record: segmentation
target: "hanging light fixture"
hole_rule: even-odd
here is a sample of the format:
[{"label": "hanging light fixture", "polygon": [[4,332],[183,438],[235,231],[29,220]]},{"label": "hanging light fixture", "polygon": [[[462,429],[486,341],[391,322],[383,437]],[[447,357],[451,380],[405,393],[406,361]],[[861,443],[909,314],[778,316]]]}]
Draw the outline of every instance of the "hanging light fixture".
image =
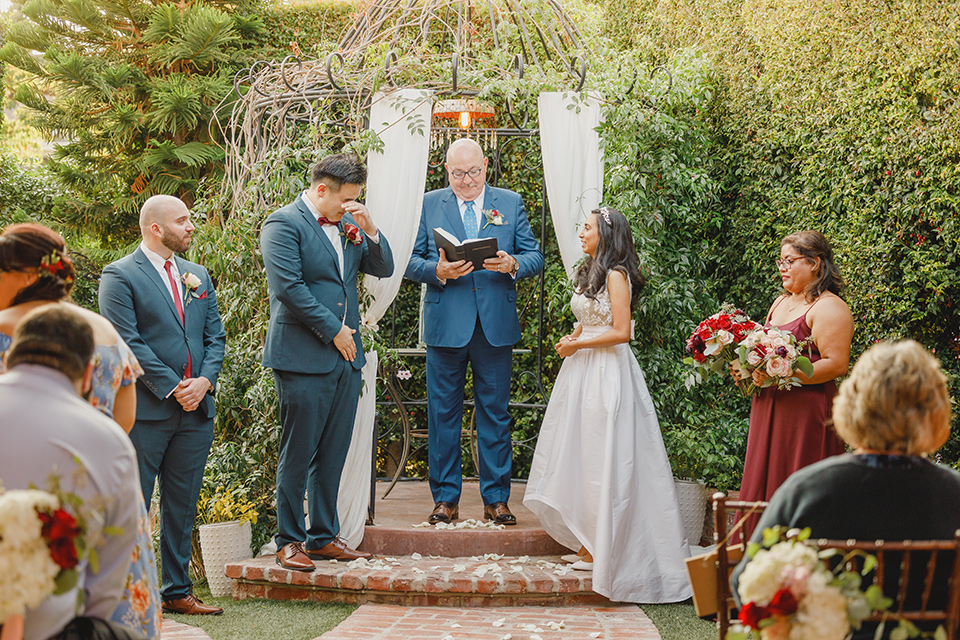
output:
[{"label": "hanging light fixture", "polygon": [[476,128],[487,128],[496,126],[496,115],[493,106],[472,98],[459,98],[438,101],[434,106],[433,114],[434,126],[439,127],[458,127],[464,130]]}]

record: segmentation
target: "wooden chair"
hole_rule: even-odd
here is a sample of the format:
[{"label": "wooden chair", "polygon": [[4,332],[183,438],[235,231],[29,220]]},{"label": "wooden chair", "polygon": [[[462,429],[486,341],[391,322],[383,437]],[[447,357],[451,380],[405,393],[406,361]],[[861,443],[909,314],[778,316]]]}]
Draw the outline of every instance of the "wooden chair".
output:
[{"label": "wooden chair", "polygon": [[[714,540],[716,544],[717,594],[717,618],[720,640],[723,640],[730,623],[730,613],[736,606],[730,587],[729,578],[734,568],[739,561],[739,556],[732,561],[728,554],[729,539],[732,532],[729,527],[729,516],[739,511],[744,512],[744,516],[761,514],[769,503],[759,501],[755,502],[735,500],[727,500],[725,493],[717,492],[711,498],[714,520]],[[742,531],[743,539],[748,541],[752,531]]]},{"label": "wooden chair", "polygon": [[[960,529],[952,540],[872,541],[818,539],[816,543],[821,550],[836,549],[840,558],[850,551],[857,550],[876,557],[877,565],[871,578],[894,602],[887,611],[872,614],[866,622],[887,621],[887,630],[894,628],[897,620],[904,619],[916,624],[933,622],[942,624],[949,640],[957,640],[957,630],[960,623]],[[735,605],[730,590],[729,577],[735,565],[731,563],[725,545],[717,545],[717,590],[719,639],[723,640],[730,623],[729,612]],[[718,542],[726,539],[728,513],[734,510],[748,510],[766,504],[726,500],[725,494],[717,493],[712,497]],[[944,603],[931,603],[931,596],[934,585],[946,583],[946,598]],[[858,572],[862,566],[862,557],[854,556],[848,563],[847,569]],[[896,588],[884,587],[895,582]]]}]

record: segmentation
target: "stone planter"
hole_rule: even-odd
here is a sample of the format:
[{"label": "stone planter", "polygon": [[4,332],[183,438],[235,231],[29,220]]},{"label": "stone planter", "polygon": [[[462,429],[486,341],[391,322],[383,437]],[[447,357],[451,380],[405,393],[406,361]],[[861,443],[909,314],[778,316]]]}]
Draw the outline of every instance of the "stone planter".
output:
[{"label": "stone planter", "polygon": [[249,521],[231,521],[222,523],[199,525],[199,538],[204,568],[212,597],[222,597],[230,595],[232,590],[232,580],[225,576],[225,564],[251,558],[252,527]]},{"label": "stone planter", "polygon": [[679,506],[688,542],[692,545],[698,545],[702,537],[707,499],[707,489],[704,483],[698,480],[691,480],[674,478]]}]

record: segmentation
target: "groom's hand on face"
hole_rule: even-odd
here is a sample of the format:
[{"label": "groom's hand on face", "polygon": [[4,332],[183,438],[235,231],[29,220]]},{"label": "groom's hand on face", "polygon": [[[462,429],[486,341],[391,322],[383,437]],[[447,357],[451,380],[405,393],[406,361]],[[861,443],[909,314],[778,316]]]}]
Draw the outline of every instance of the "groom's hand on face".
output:
[{"label": "groom's hand on face", "polygon": [[439,249],[439,260],[436,269],[436,274],[438,279],[443,280],[457,279],[470,273],[473,271],[473,263],[462,260],[451,262],[447,261],[444,249]]},{"label": "groom's hand on face", "polygon": [[353,336],[355,330],[343,325],[338,333],[333,340],[334,344],[345,360],[352,362],[356,356],[356,345]]},{"label": "groom's hand on face", "polygon": [[348,201],[341,205],[345,212],[350,212],[358,226],[369,236],[375,236],[377,233],[377,227],[373,222],[368,210],[365,205],[356,201]]}]

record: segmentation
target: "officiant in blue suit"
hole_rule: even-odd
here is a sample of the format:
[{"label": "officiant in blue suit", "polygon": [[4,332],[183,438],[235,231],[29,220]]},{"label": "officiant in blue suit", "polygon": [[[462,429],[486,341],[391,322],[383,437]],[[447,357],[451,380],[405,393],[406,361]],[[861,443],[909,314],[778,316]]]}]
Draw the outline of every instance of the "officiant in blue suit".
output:
[{"label": "officiant in blue suit", "polygon": [[205,268],[176,255],[188,250],[194,228],[187,206],[179,199],[168,195],[155,195],[146,200],[140,211],[141,244],[133,253],[104,267],[99,288],[99,308],[102,315],[110,320],[136,357],[145,373],[136,381],[136,420],[130,436],[136,450],[144,501],[149,508],[155,482],[159,479],[161,582],[162,607],[165,612],[200,615],[222,613],[221,608],[204,604],[193,595],[189,571],[193,525],[206,461],[214,435],[214,391],[225,353],[225,336],[213,284]]},{"label": "officiant in blue suit", "polygon": [[[408,279],[427,284],[424,302],[424,338],[426,345],[428,416],[429,481],[435,506],[428,520],[434,524],[458,519],[461,490],[461,436],[466,367],[469,362],[472,368],[477,430],[480,489],[484,507],[484,519],[511,526],[517,523],[508,506],[512,461],[509,404],[512,369],[512,349],[521,336],[516,304],[516,279],[539,274],[545,261],[525,214],[523,202],[518,193],[486,185],[487,159],[478,143],[463,137],[449,146],[445,163],[450,187],[425,193],[417,240],[405,274]],[[498,256],[486,259],[481,270],[474,271],[472,262],[448,261],[443,250],[437,251],[432,229],[441,227],[461,240],[489,237],[497,238]]]},{"label": "officiant in blue suit", "polygon": [[[361,371],[365,359],[359,331],[358,272],[388,278],[393,272],[393,258],[387,239],[379,233],[366,206],[356,201],[366,181],[366,168],[355,155],[338,154],[322,159],[312,170],[310,185],[295,201],[270,214],[262,230],[261,247],[269,290],[271,312],[262,364],[273,369],[279,398],[282,429],[276,487],[278,523],[276,562],[285,568],[301,571],[314,571],[312,560],[352,560],[372,555],[349,548],[339,536],[337,498],[341,474],[351,440],[361,385]],[[308,497],[309,529],[304,527],[304,491]]]}]

